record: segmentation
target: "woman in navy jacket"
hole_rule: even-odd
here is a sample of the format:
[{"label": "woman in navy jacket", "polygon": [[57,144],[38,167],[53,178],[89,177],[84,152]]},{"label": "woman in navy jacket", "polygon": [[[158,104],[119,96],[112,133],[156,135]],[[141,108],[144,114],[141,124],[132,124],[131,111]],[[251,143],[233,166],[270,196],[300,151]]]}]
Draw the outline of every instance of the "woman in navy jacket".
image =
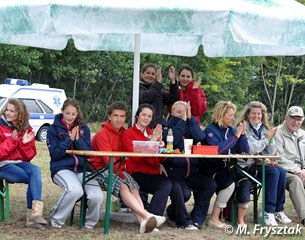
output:
[{"label": "woman in navy jacket", "polygon": [[[56,115],[54,122],[48,129],[47,138],[47,143],[51,159],[50,167],[51,169],[51,176],[54,183],[55,183],[65,190],[55,205],[51,210],[50,214],[51,218],[51,223],[53,227],[60,228],[64,225],[67,218],[70,214],[77,200],[84,195],[82,186],[83,172],[85,157],[68,154],[67,155],[66,150],[92,150],[90,134],[90,131],[83,119],[79,104],[75,99],[68,98],[63,105],[61,114]],[[93,178],[85,187],[88,205],[85,223],[86,228],[92,228],[99,222],[99,214],[103,199],[103,194],[97,182]]]},{"label": "woman in navy jacket", "polygon": [[[179,183],[183,192],[185,203],[191,198],[191,190],[193,190],[194,202],[194,206],[191,215],[194,225],[201,228],[205,220],[209,208],[210,200],[216,189],[216,183],[210,177],[198,172],[198,158],[176,158],[168,158],[163,164],[167,172],[168,176],[172,178]],[[163,139],[165,142],[169,129],[172,129],[174,138],[174,149],[179,149],[182,153],[184,149],[184,138],[189,138],[193,139],[193,143],[196,144],[202,141],[205,137],[205,133],[200,127],[194,116],[192,116],[190,104],[183,101],[178,101],[173,104],[170,120],[163,123]],[[174,215],[173,214],[172,204],[167,209],[168,216]]]},{"label": "woman in navy jacket", "polygon": [[[213,113],[213,122],[205,129],[207,145],[218,146],[218,154],[236,154],[249,153],[249,147],[245,133],[246,129],[246,123],[244,122],[239,125],[237,129],[233,128],[234,120],[234,115],[236,111],[236,106],[232,103],[228,101],[221,101],[216,104]],[[219,220],[221,209],[226,207],[227,202],[231,196],[234,190],[234,183],[229,171],[228,164],[226,159],[207,159],[200,167],[200,171],[203,173],[213,177],[217,184],[217,198],[215,202],[213,211],[207,225],[216,228],[224,228],[227,226]],[[239,205],[238,211],[244,210],[249,201],[249,196],[246,194],[238,199]],[[250,184],[248,180],[242,182],[239,184],[244,184],[246,188],[250,186]],[[241,219],[238,224],[245,224]]]}]

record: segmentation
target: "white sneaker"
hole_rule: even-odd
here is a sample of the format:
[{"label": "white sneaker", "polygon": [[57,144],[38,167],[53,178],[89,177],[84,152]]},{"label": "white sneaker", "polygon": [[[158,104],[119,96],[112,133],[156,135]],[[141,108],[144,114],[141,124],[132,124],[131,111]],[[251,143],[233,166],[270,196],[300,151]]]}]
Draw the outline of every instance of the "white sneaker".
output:
[{"label": "white sneaker", "polygon": [[199,229],[195,226],[193,225],[189,225],[184,228],[186,230],[192,231],[196,231]]},{"label": "white sneaker", "polygon": [[292,220],[288,218],[284,212],[282,211],[280,212],[276,212],[275,215],[275,219],[284,224],[287,224],[292,222]]},{"label": "white sneaker", "polygon": [[63,226],[59,224],[52,219],[51,220],[51,226],[55,228],[62,228]]},{"label": "white sneaker", "polygon": [[83,227],[89,230],[90,230],[94,229],[94,227],[89,225],[86,225]]},{"label": "white sneaker", "polygon": [[151,214],[152,215],[156,218],[157,223],[157,227],[159,227],[163,224],[165,223],[166,219],[164,216],[162,216]]},{"label": "white sneaker", "polygon": [[268,225],[274,226],[278,226],[277,222],[276,222],[274,213],[269,213],[265,212],[264,215],[265,224]]},{"label": "white sneaker", "polygon": [[150,215],[150,216],[141,222],[139,231],[140,231],[141,234],[153,231],[154,227],[155,228],[157,224],[156,218],[154,216]]},{"label": "white sneaker", "polygon": [[153,229],[152,232],[153,233],[159,233],[160,231],[157,227]]}]

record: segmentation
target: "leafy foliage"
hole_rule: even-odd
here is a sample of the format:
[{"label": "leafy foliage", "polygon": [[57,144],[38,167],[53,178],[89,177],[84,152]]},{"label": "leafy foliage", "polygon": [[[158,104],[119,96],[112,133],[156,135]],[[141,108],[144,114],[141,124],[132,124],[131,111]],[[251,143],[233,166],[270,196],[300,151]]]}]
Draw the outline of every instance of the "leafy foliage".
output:
[{"label": "leafy foliage", "polygon": [[[133,69],[133,53],[111,52],[85,52],[77,51],[74,47],[73,42],[69,42],[66,49],[62,51],[56,51],[16,46],[0,45],[0,55],[3,60],[0,64],[1,70],[0,75],[2,79],[9,77],[27,79],[32,83],[36,82],[46,84],[51,86],[65,89],[67,96],[74,97],[79,100],[86,118],[90,122],[107,120],[106,108],[114,101],[124,101],[130,108],[132,101]],[[182,57],[152,54],[141,54],[141,65],[148,63],[155,63],[162,69],[165,88],[168,88],[167,71],[171,64],[178,70],[182,65],[187,64],[193,67],[195,72],[195,79],[202,78],[201,86],[204,90],[208,99],[208,111],[202,118],[203,125],[208,124],[211,120],[212,109],[219,100],[229,100],[236,104],[240,111],[248,101],[257,100],[266,104],[272,116],[271,120],[277,125],[281,122],[288,107],[292,105],[300,105],[304,107],[304,86],[305,74],[304,67],[305,57],[261,57],[227,58],[207,58],[203,52],[200,48],[196,57]]]}]

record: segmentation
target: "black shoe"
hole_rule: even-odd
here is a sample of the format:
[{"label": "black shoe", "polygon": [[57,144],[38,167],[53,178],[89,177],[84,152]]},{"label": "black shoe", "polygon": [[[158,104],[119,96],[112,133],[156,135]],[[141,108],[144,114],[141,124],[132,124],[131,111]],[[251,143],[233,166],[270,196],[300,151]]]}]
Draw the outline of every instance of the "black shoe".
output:
[{"label": "black shoe", "polygon": [[177,226],[177,228],[186,230],[191,231],[198,231],[198,228],[192,224],[190,224],[186,226],[181,225]]},{"label": "black shoe", "polygon": [[195,222],[193,225],[197,227],[197,228],[201,230],[203,228],[203,224],[200,224]]},{"label": "black shoe", "polygon": [[175,216],[173,211],[172,210],[171,204],[169,208],[168,206],[166,209],[166,213],[168,220],[173,221],[171,222],[176,222]]}]

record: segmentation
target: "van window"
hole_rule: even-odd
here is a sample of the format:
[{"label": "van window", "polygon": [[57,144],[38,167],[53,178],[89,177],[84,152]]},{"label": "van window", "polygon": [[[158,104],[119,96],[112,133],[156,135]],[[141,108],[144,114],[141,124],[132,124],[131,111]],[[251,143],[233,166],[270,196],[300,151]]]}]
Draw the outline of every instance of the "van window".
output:
[{"label": "van window", "polygon": [[40,100],[38,100],[38,101],[43,108],[45,112],[49,114],[53,114],[53,111],[50,107]]},{"label": "van window", "polygon": [[26,106],[29,113],[43,113],[43,111],[34,99],[22,99]]},{"label": "van window", "polygon": [[[0,106],[2,106],[6,99],[5,97],[0,97]],[[1,109],[0,108],[0,110],[1,110]]]}]

